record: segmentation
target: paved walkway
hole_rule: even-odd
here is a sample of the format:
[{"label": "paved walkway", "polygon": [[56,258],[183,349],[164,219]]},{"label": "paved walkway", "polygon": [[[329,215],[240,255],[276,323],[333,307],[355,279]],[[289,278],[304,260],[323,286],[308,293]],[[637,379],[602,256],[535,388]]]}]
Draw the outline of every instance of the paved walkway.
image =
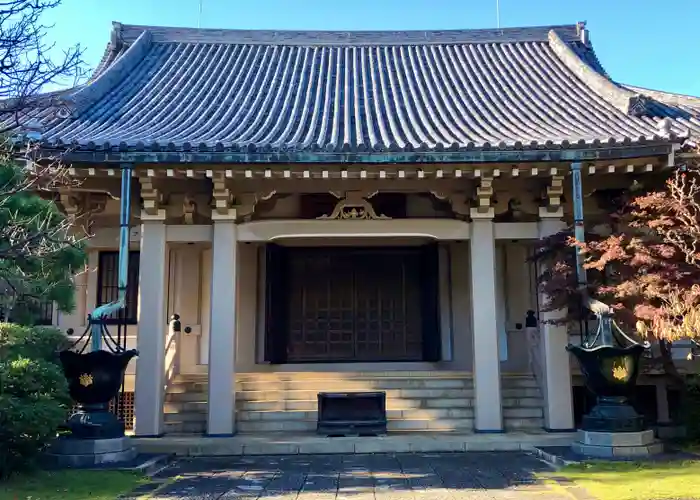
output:
[{"label": "paved walkway", "polygon": [[363,455],[297,455],[279,456],[202,458],[178,461],[155,477],[164,482],[151,498],[157,499],[218,500],[232,499],[243,500],[271,499],[282,500],[423,500],[520,499],[535,498],[544,500],[583,499],[575,490],[542,484],[534,478],[533,473],[550,470],[545,464],[528,454],[512,452],[439,454],[435,453]]}]

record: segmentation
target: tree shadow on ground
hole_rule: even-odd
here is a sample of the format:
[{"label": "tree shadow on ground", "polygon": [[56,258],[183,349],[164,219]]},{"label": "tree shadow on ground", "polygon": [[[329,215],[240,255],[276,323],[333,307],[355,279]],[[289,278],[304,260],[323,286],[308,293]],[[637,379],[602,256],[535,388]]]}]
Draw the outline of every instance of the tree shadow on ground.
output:
[{"label": "tree shadow on ground", "polygon": [[301,496],[330,498],[357,497],[375,498],[385,493],[396,496],[402,492],[410,494],[423,493],[431,500],[454,497],[454,490],[506,490],[547,492],[549,487],[536,478],[536,474],[552,470],[546,464],[527,454],[508,452],[485,452],[481,453],[421,453],[409,454],[246,456],[188,459],[180,460],[158,475],[157,479],[170,479],[167,485],[157,491],[151,498],[202,498],[215,499]]}]

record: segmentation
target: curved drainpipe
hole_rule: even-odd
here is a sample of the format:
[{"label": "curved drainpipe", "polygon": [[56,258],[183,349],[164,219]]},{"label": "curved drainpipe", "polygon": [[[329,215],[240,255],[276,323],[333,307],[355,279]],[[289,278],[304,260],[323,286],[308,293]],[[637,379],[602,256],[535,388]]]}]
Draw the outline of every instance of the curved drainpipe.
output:
[{"label": "curved drainpipe", "polygon": [[101,325],[104,318],[123,309],[126,304],[126,297],[128,278],[129,248],[129,228],[131,208],[131,181],[133,168],[131,164],[122,165],[121,178],[120,217],[120,232],[118,254],[118,295],[117,300],[97,307],[89,316],[89,322],[91,326],[91,346],[93,351],[100,350],[102,346],[102,336]]}]

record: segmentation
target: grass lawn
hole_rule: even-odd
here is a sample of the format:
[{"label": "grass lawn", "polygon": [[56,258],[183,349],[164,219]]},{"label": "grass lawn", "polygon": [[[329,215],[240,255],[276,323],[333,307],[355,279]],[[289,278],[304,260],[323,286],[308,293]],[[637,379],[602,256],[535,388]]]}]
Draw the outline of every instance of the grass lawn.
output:
[{"label": "grass lawn", "polygon": [[662,463],[597,462],[589,464],[568,466],[555,473],[545,475],[550,477],[557,476],[572,480],[578,485],[586,489],[588,493],[600,500],[652,500],[675,499],[700,499],[700,461],[675,461]]},{"label": "grass lawn", "polygon": [[44,471],[29,475],[18,476],[7,482],[0,482],[0,500],[83,500],[87,499],[96,500],[114,500],[118,495],[129,492],[139,485],[148,482],[148,479],[136,473],[125,471],[66,470],[65,470],[60,471]]}]

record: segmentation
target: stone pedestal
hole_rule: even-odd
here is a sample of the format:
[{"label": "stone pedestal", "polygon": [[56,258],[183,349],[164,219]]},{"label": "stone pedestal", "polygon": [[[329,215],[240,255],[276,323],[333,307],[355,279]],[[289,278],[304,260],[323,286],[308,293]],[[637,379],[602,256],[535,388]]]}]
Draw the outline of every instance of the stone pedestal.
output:
[{"label": "stone pedestal", "polygon": [[54,466],[63,467],[86,468],[100,465],[125,463],[132,460],[138,455],[129,437],[123,437],[108,439],[79,439],[67,437],[57,439],[50,447],[45,458]]},{"label": "stone pedestal", "polygon": [[648,430],[636,432],[598,432],[579,430],[577,434],[577,441],[571,446],[574,452],[587,456],[601,458],[616,458],[639,457],[654,455],[663,451],[663,444],[655,439],[653,430]]}]

